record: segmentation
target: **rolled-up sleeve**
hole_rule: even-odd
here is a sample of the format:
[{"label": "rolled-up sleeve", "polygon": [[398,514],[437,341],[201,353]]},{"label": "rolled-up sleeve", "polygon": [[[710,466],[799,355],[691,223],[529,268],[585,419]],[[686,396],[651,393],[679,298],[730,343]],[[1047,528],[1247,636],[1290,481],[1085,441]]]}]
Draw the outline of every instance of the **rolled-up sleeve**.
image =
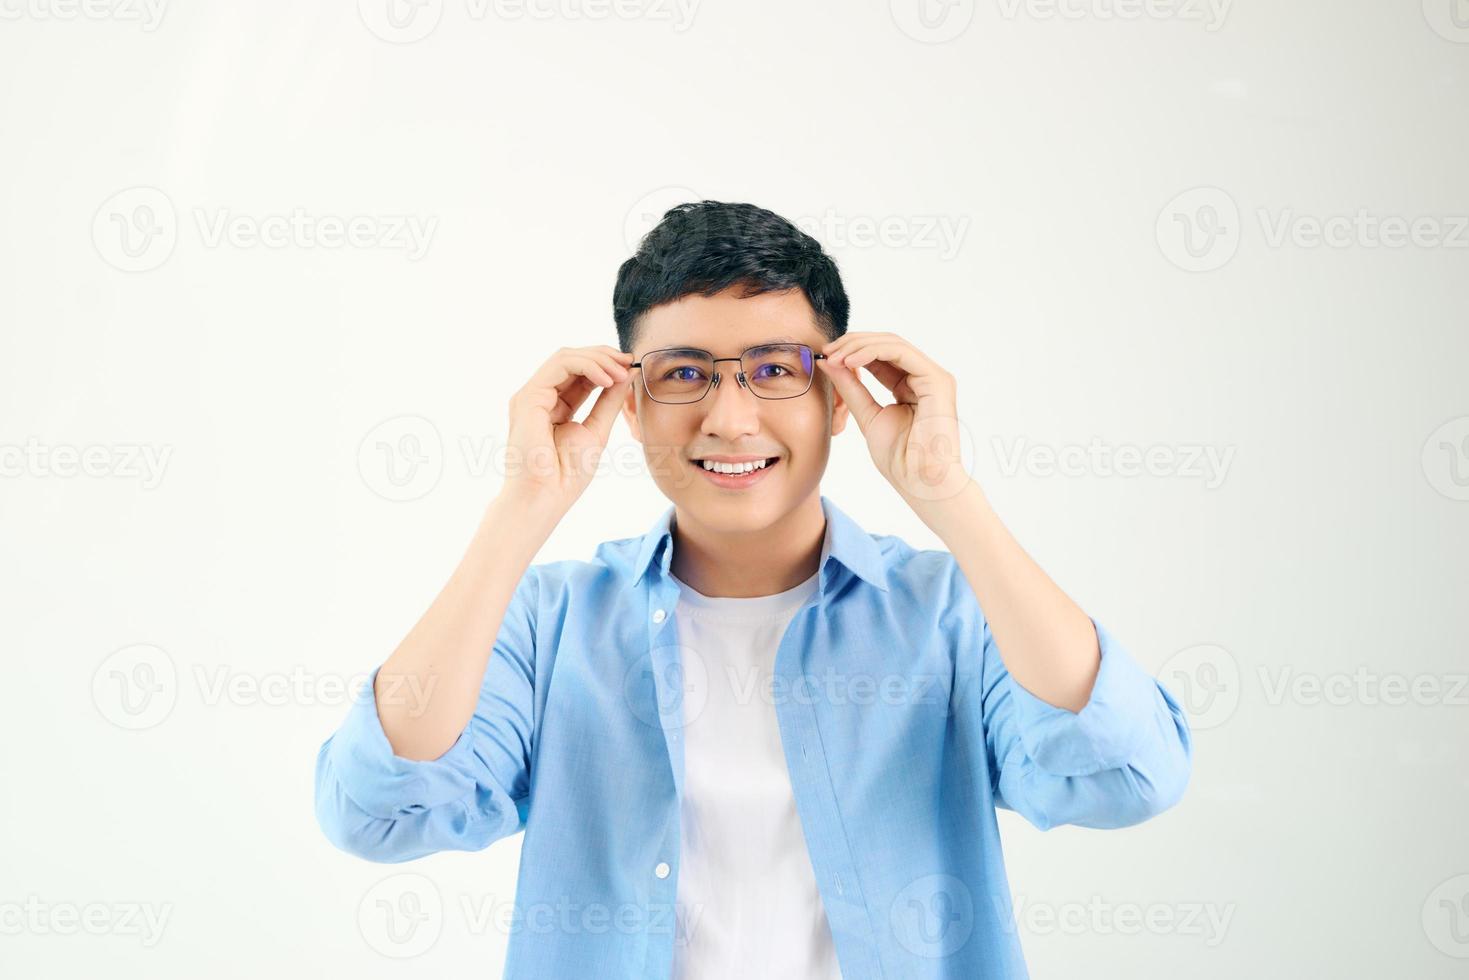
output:
[{"label": "rolled-up sleeve", "polygon": [[[343,851],[377,862],[401,862],[444,850],[478,850],[523,828],[529,805],[529,770],[534,727],[535,633],[537,584],[534,566],[524,575],[509,603],[485,670],[475,714],[452,746],[439,758],[422,762],[396,756],[383,730],[373,694],[377,671],[350,708],[343,725],[318,749],[315,777],[315,812],[326,838]],[[433,705],[432,691],[413,693],[427,706]]]},{"label": "rolled-up sleeve", "polygon": [[1139,823],[1174,805],[1182,797],[1191,769],[1192,746],[1186,718],[1178,702],[1157,679],[1146,673],[1107,630],[1093,620],[1102,659],[1088,702],[1077,713],[1043,701],[1016,682],[1005,667],[988,626],[981,618],[983,661],[981,672],[982,706],[986,750],[996,805],[1016,811],[1041,830],[1065,824],[1112,829]]}]

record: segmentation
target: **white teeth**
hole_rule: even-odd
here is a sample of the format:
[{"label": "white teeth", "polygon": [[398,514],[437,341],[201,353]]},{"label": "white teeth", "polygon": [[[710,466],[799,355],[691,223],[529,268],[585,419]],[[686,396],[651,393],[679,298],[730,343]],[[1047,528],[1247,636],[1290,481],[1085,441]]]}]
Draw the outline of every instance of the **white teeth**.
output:
[{"label": "white teeth", "polygon": [[736,464],[704,460],[700,462],[704,469],[725,474],[736,475],[748,473],[763,468],[767,465],[767,460],[762,460]]}]

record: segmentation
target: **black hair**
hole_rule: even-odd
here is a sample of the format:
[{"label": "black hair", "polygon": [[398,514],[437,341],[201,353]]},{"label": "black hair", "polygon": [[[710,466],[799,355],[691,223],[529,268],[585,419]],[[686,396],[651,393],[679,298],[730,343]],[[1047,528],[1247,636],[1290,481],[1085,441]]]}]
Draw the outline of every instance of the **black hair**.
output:
[{"label": "black hair", "polygon": [[631,352],[640,318],[651,308],[694,293],[710,297],[731,286],[742,286],[742,298],[767,292],[801,288],[815,313],[818,329],[831,341],[846,333],[850,306],[835,261],[823,251],[819,242],[781,216],[752,204],[705,201],[675,205],[641,241],[635,254],[620,266],[612,300],[621,351]]}]

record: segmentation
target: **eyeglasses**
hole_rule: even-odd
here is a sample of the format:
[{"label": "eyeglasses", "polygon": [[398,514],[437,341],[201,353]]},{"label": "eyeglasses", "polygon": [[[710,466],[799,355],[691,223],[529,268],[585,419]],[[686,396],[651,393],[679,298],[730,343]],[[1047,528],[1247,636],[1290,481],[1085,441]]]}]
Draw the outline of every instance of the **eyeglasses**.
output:
[{"label": "eyeglasses", "polygon": [[694,348],[666,348],[648,352],[630,367],[641,368],[645,390],[654,401],[667,404],[686,404],[700,401],[722,378],[715,365],[722,361],[737,361],[741,365],[736,377],[738,383],[757,397],[774,400],[798,397],[806,393],[812,385],[815,361],[826,357],[805,344],[767,344],[748,348],[738,357],[715,358],[710,352]]}]

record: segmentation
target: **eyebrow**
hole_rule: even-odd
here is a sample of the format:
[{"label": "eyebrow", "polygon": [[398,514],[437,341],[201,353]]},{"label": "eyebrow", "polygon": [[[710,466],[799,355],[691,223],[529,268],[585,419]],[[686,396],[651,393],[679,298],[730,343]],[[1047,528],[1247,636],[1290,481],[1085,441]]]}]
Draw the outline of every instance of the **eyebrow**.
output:
[{"label": "eyebrow", "polygon": [[[745,349],[754,349],[779,344],[806,344],[811,347],[807,342],[784,336],[764,340]],[[656,348],[655,351],[685,353],[711,353],[705,349],[689,346],[674,346],[663,348]]]}]

